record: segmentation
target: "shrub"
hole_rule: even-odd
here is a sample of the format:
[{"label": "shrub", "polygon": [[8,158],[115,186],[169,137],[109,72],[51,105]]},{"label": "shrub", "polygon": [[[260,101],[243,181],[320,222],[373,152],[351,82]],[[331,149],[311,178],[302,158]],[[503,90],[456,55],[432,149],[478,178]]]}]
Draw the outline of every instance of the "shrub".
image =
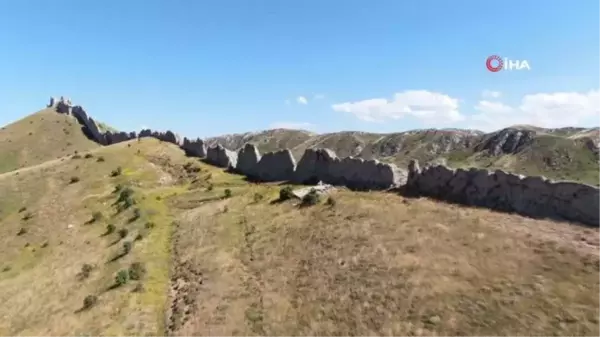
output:
[{"label": "shrub", "polygon": [[212,191],[214,188],[215,187],[211,184],[207,187],[207,191]]},{"label": "shrub", "polygon": [[134,287],[132,291],[135,292],[139,293],[144,292],[144,289],[143,284],[139,283],[137,283],[135,287]]},{"label": "shrub", "polygon": [[120,176],[122,173],[122,169],[120,166],[118,167],[114,170],[111,173],[111,177],[113,177]]},{"label": "shrub", "polygon": [[92,222],[94,222],[101,221],[103,218],[103,214],[101,212],[97,211],[92,214]]},{"label": "shrub", "polygon": [[24,206],[25,207],[21,207],[18,211],[20,213],[21,213],[27,210],[28,209]]},{"label": "shrub", "polygon": [[260,193],[255,193],[253,198],[255,203],[257,203],[264,199],[263,195],[259,194]]},{"label": "shrub", "polygon": [[151,229],[155,227],[155,223],[153,222],[148,222],[145,224],[145,228],[147,229]]},{"label": "shrub", "polygon": [[118,202],[123,202],[132,197],[134,192],[133,189],[132,189],[128,187],[124,187],[121,185],[117,185],[116,189],[117,188],[118,188],[119,194]]},{"label": "shrub", "polygon": [[132,243],[130,241],[127,241],[123,242],[123,254],[126,255],[131,251],[132,247]]},{"label": "shrub", "polygon": [[293,198],[293,191],[291,187],[290,186],[286,186],[286,187],[281,188],[279,194],[279,198],[281,201],[288,200]]},{"label": "shrub", "polygon": [[108,224],[106,228],[106,235],[112,234],[115,231],[116,227],[112,224]]},{"label": "shrub", "polygon": [[319,203],[320,201],[320,196],[316,190],[312,189],[310,192],[305,195],[302,199],[302,205],[307,206],[315,205]]},{"label": "shrub", "polygon": [[105,158],[102,156],[101,156],[97,158],[97,162],[105,162]]},{"label": "shrub", "polygon": [[46,241],[41,245],[41,248],[45,248],[48,247],[49,243],[50,242]]},{"label": "shrub", "polygon": [[125,238],[128,234],[128,229],[124,228],[121,228],[118,232],[118,233],[121,238]]},{"label": "shrub", "polygon": [[89,295],[85,297],[83,303],[83,307],[84,309],[88,309],[92,307],[96,304],[98,299],[97,296],[93,295]]},{"label": "shrub", "polygon": [[78,154],[76,154],[72,156],[72,159],[79,159],[82,157]]},{"label": "shrub", "polygon": [[141,232],[137,234],[135,238],[135,241],[141,241],[143,239],[143,235]]},{"label": "shrub", "polygon": [[32,217],[33,219],[33,214],[30,212],[26,212],[28,213],[25,213],[22,219],[25,221],[30,220]]},{"label": "shrub", "polygon": [[76,183],[80,181],[80,178],[75,176],[74,176],[70,178],[70,182],[71,184]]},{"label": "shrub", "polygon": [[23,235],[27,233],[27,229],[25,228],[20,228],[20,229],[17,234],[17,236],[19,236]]},{"label": "shrub", "polygon": [[118,271],[115,277],[115,285],[117,286],[126,285],[129,280],[129,272],[126,270],[121,270],[119,271]]},{"label": "shrub", "polygon": [[93,266],[89,264],[84,264],[81,269],[81,270],[80,274],[82,279],[88,278],[90,274],[93,269]]},{"label": "shrub", "polygon": [[83,157],[87,159],[94,157],[93,156],[93,155],[94,154],[88,153]]},{"label": "shrub", "polygon": [[332,206],[332,207],[336,205],[337,203],[335,199],[333,197],[329,196],[326,202],[327,205]]},{"label": "shrub", "polygon": [[142,213],[140,209],[139,208],[135,208],[133,214],[134,212],[132,220],[136,220],[140,218],[142,215]]},{"label": "shrub", "polygon": [[132,263],[128,271],[128,275],[130,280],[141,280],[144,276],[146,272],[145,266],[140,262],[136,262]]},{"label": "shrub", "polygon": [[232,191],[229,189],[225,189],[224,192],[224,197],[226,198],[230,198],[232,195]]}]

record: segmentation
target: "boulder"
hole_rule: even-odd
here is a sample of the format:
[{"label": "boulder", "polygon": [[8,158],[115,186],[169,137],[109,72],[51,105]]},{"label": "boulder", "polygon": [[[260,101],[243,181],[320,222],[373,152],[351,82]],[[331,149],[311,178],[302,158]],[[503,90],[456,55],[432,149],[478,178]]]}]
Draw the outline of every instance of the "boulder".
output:
[{"label": "boulder", "polygon": [[257,147],[251,143],[247,143],[239,150],[237,158],[236,171],[241,174],[243,174],[250,178],[257,178],[257,172],[256,174],[257,165],[261,159],[260,153]]},{"label": "boulder", "polygon": [[294,179],[296,168],[296,161],[289,149],[288,149],[267,153],[262,156],[256,166],[254,173],[256,178],[262,181],[289,181]]}]

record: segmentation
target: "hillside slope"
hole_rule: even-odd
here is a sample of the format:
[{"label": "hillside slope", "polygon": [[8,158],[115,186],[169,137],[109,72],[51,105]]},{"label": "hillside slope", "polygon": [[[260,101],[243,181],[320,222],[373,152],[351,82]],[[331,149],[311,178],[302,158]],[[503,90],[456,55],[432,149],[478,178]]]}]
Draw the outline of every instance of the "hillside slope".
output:
[{"label": "hillside slope", "polygon": [[85,137],[80,126],[74,118],[58,113],[51,109],[45,109],[5,126],[0,129],[0,173],[7,172],[23,167],[40,164],[46,161],[77,152],[82,152],[99,147],[99,145]]},{"label": "hillside slope", "polygon": [[[280,184],[250,184],[242,177],[186,157],[176,145],[151,138],[142,138],[71,155],[0,175],[0,303],[0,335],[368,335],[448,335],[533,334],[598,335],[598,230],[418,199],[407,199],[390,192],[353,192],[340,188],[310,208],[293,201],[278,201]],[[341,141],[333,137],[321,141]]]}]

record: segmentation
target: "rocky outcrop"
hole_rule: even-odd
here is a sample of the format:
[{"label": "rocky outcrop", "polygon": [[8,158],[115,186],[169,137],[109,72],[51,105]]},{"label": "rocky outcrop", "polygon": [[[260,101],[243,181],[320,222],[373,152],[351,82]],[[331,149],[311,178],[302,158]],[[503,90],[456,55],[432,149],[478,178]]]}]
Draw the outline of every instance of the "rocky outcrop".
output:
[{"label": "rocky outcrop", "polygon": [[229,150],[219,144],[208,148],[207,151],[206,161],[209,163],[219,167],[230,169],[235,169],[237,164],[237,152]]},{"label": "rocky outcrop", "polygon": [[406,187],[407,192],[414,195],[426,196],[467,205],[477,206],[534,217],[543,217],[567,220],[595,226],[599,226],[599,189],[588,185],[571,182],[555,182],[542,177],[527,177],[508,173],[498,170],[493,172],[479,169],[452,169],[442,165],[419,168],[418,162],[412,161],[409,166],[409,172]]},{"label": "rocky outcrop", "polygon": [[475,151],[487,152],[492,155],[497,156],[504,154],[515,154],[532,143],[536,133],[530,130],[522,130],[511,128],[507,128],[486,136],[480,143],[475,146]]},{"label": "rocky outcrop", "polygon": [[335,185],[343,185],[354,188],[361,189],[385,189],[398,186],[402,184],[406,181],[406,173],[394,165],[382,163],[376,160],[366,160],[359,158],[348,157],[340,160],[332,150],[326,149],[307,149],[298,164],[295,175],[295,181],[302,183],[307,183],[312,184],[319,181]]},{"label": "rocky outcrop", "polygon": [[185,137],[184,136],[182,148],[186,153],[189,157],[190,156],[202,158],[206,157],[206,151],[207,153],[205,142],[199,138],[195,139],[196,140],[191,140]]},{"label": "rocky outcrop", "polygon": [[263,181],[290,181],[294,179],[296,168],[296,161],[289,149],[288,149],[278,151],[265,153],[260,159],[256,166],[253,178]]},{"label": "rocky outcrop", "polygon": [[258,149],[255,145],[250,143],[247,143],[238,151],[237,162],[235,169],[238,173],[245,175],[250,178],[256,179],[257,175],[256,170],[258,162],[262,159]]}]

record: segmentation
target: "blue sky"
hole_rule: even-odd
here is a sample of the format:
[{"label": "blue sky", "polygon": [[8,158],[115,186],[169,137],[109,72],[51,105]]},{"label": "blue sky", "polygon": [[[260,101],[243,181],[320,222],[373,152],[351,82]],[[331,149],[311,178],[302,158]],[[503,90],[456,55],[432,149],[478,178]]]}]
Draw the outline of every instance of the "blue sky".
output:
[{"label": "blue sky", "polygon": [[[599,2],[591,0],[516,1],[444,0],[399,1],[315,0],[278,1],[256,0],[118,0],[90,1],[70,0],[1,0],[0,11],[0,124],[5,124],[42,108],[50,96],[66,95],[96,118],[122,130],[138,130],[142,125],[157,129],[170,129],[187,136],[206,136],[298,125],[320,132],[347,130],[390,132],[429,127],[474,127],[494,130],[517,122],[546,126],[597,125],[600,101],[598,94],[600,65]],[[489,72],[485,67],[485,60],[492,53],[515,60],[527,60],[532,70]]]}]

